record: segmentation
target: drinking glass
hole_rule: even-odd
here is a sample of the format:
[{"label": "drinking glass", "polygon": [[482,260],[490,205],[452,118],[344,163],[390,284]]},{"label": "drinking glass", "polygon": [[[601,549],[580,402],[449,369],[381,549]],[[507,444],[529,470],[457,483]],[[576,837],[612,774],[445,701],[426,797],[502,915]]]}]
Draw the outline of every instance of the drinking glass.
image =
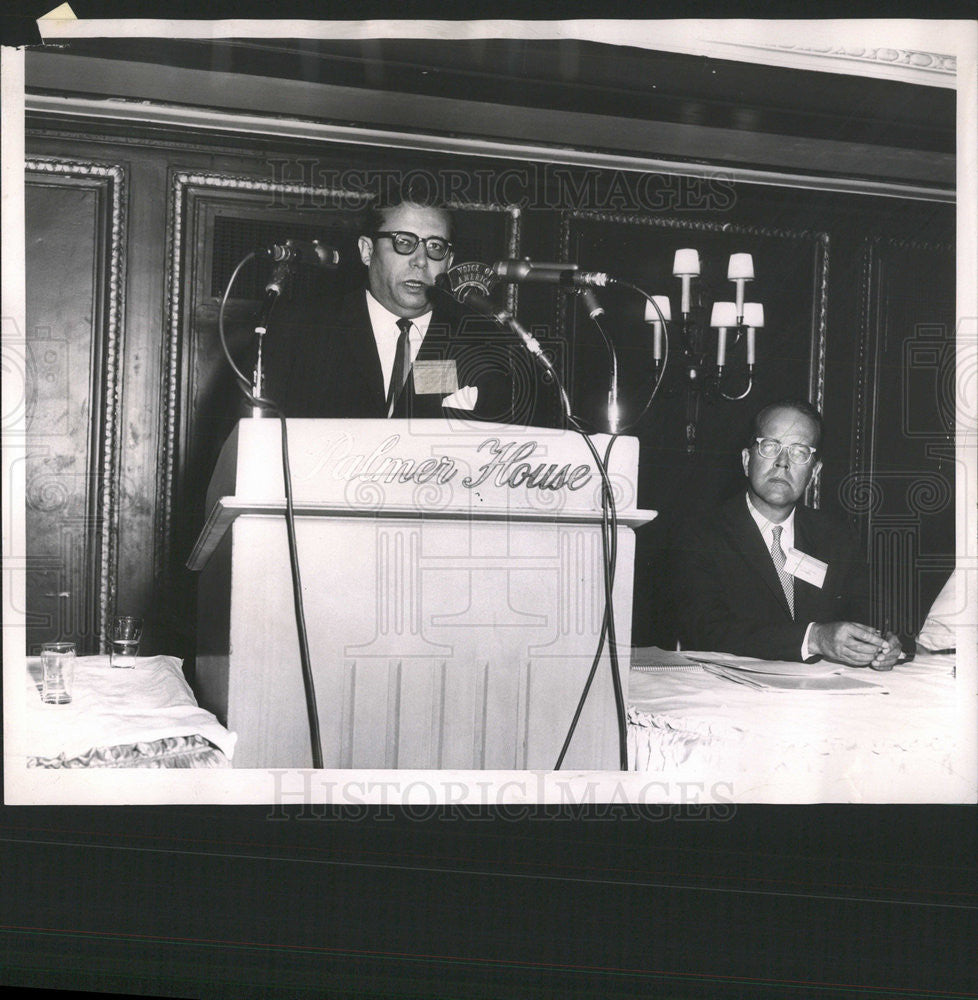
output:
[{"label": "drinking glass", "polygon": [[115,668],[134,668],[143,626],[142,618],[129,616],[120,616],[112,619],[109,626],[110,660],[110,665]]},{"label": "drinking glass", "polygon": [[76,654],[75,644],[71,642],[49,642],[43,644],[41,653],[42,673],[42,689],[41,696],[42,702],[49,704],[66,704],[71,702],[71,698]]}]

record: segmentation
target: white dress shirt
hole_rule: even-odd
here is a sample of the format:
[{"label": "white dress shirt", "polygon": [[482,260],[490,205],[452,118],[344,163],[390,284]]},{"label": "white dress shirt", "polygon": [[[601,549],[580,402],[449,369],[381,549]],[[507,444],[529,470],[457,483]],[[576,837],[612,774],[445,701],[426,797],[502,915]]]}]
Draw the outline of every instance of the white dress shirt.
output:
[{"label": "white dress shirt", "polygon": [[[400,335],[400,330],[397,324],[401,317],[393,313],[380,303],[368,289],[366,293],[368,311],[383,374],[385,395],[387,394],[393,371],[397,342]],[[417,356],[431,320],[431,310],[411,320],[412,324],[409,336],[411,364]]]},{"label": "white dress shirt", "polygon": [[[773,527],[780,525],[782,529],[780,542],[782,550],[787,554],[789,548],[794,548],[794,520],[795,512],[794,508],[785,520],[781,522],[774,522],[765,517],[752,503],[748,492],[746,499],[749,513],[760,531],[766,550],[770,553],[773,540]],[[808,641],[811,629],[814,623],[810,622],[807,626],[800,652],[802,660],[809,659]]]}]

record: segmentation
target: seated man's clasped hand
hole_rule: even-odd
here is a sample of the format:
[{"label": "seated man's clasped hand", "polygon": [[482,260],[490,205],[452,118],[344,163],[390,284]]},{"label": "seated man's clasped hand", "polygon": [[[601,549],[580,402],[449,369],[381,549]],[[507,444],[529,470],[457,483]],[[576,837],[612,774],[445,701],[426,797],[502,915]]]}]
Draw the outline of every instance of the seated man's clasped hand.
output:
[{"label": "seated man's clasped hand", "polygon": [[888,670],[904,657],[900,639],[886,626],[880,630],[866,623],[879,620],[871,605],[868,568],[848,527],[825,512],[807,507],[801,501],[808,485],[821,468],[822,418],[807,401],[784,400],[765,406],[755,417],[748,442],[741,455],[747,489],[710,514],[690,518],[679,535],[682,541],[676,575],[679,636],[683,648],[722,651],[761,659],[814,661],[820,658],[849,666]]},{"label": "seated man's clasped hand", "polygon": [[855,667],[869,666],[878,670],[890,670],[898,660],[901,652],[900,639],[891,631],[884,635],[877,629],[854,622],[813,623],[809,636],[809,652],[832,661]]}]

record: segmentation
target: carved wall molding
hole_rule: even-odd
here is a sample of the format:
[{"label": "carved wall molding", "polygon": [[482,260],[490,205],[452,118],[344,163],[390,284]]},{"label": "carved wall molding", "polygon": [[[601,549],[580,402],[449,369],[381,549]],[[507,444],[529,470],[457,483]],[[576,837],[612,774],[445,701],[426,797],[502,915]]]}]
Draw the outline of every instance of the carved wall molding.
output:
[{"label": "carved wall molding", "polygon": [[[829,236],[826,232],[818,235],[816,255],[816,282],[818,290],[818,302],[816,324],[816,332],[811,345],[809,399],[820,413],[824,413],[827,329],[830,249]],[[822,487],[820,468],[810,482],[806,496],[806,502],[815,508],[820,508]]]},{"label": "carved wall molding", "polygon": [[[501,203],[481,202],[462,202],[455,200],[446,201],[446,207],[454,211],[477,211],[499,213],[506,213],[509,217],[507,236],[507,248],[506,253],[509,258],[517,258],[520,253],[522,230],[522,210],[519,206]],[[517,284],[510,284],[506,291],[506,301],[509,311],[515,314],[518,303],[518,288]]]},{"label": "carved wall molding", "polygon": [[97,636],[105,635],[104,625],[115,604],[118,565],[116,544],[119,528],[121,360],[123,355],[126,255],[127,174],[122,164],[43,157],[25,159],[24,167],[28,180],[31,173],[94,182],[107,194],[109,215],[105,265],[107,284],[103,294],[104,312],[101,328],[93,330],[93,344],[97,342],[102,359],[100,408],[98,413],[92,412],[89,417],[97,433],[91,440],[98,453],[92,456],[93,468],[97,470],[96,486],[89,498],[90,508],[99,526],[97,563],[98,593],[95,627]]},{"label": "carved wall molding", "polygon": [[957,58],[955,54],[897,45],[875,45],[830,38],[824,41],[805,43],[769,41],[718,39],[702,39],[701,54],[723,59],[733,59],[776,66],[785,69],[845,74],[918,85],[950,88],[955,86],[957,73]]},{"label": "carved wall molding", "polygon": [[936,73],[951,76],[957,75],[957,61],[954,55],[907,48],[873,47],[840,44],[818,46],[791,44],[757,45],[752,47],[771,51],[796,53],[834,60],[844,60],[891,67],[901,67],[916,71]]},{"label": "carved wall molding", "polygon": [[866,457],[867,439],[867,414],[869,382],[867,375],[869,362],[868,353],[871,346],[878,338],[870,328],[874,311],[872,307],[873,261],[874,256],[871,246],[867,244],[862,248],[859,258],[858,326],[859,336],[857,341],[852,419],[852,433],[850,474],[864,473],[871,463]]}]

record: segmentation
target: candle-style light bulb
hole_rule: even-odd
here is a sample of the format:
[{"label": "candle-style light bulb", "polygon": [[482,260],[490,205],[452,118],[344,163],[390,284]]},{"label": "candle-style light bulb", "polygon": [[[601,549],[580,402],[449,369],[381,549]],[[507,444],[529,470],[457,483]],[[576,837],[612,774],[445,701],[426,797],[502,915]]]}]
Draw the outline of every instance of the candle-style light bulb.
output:
[{"label": "candle-style light bulb", "polygon": [[651,323],[653,328],[653,358],[657,368],[661,362],[663,355],[663,320],[671,321],[671,308],[668,296],[659,295],[651,296],[658,308],[658,312],[651,302],[646,302],[644,319],[646,323]]},{"label": "candle-style light bulb", "polygon": [[743,321],[747,328],[747,364],[750,369],[755,365],[755,330],[764,326],[764,312],[762,303],[746,302],[743,307]]},{"label": "candle-style light bulb", "polygon": [[681,279],[682,294],[681,303],[681,311],[684,315],[688,315],[690,311],[690,292],[691,278],[700,274],[700,264],[698,252],[694,249],[687,248],[675,251],[673,274]]},{"label": "candle-style light bulb", "polygon": [[725,364],[727,329],[737,325],[737,319],[736,304],[732,302],[715,302],[712,308],[710,326],[718,328],[717,357],[717,368],[722,369]]},{"label": "candle-style light bulb", "polygon": [[744,305],[744,290],[746,282],[754,280],[754,272],[752,256],[747,253],[735,253],[730,256],[728,267],[728,280],[734,281],[736,288],[736,304],[738,323],[742,320]]}]

